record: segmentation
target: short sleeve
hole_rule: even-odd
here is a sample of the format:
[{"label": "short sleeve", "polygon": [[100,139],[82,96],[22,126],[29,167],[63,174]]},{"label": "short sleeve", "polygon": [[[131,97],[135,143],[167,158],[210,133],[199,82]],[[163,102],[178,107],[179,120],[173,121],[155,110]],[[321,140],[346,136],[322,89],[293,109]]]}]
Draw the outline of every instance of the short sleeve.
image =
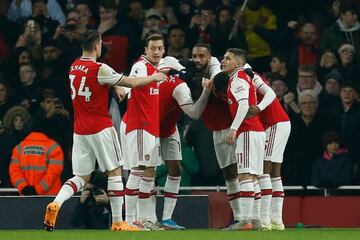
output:
[{"label": "short sleeve", "polygon": [[215,77],[214,76],[220,72],[221,72],[221,65],[219,61],[216,57],[211,57],[210,62],[209,70],[209,74],[211,79]]},{"label": "short sleeve", "polygon": [[120,74],[118,73],[109,66],[106,64],[101,64],[101,65],[98,72],[98,80],[100,84],[115,85],[123,78],[123,74]]},{"label": "short sleeve", "polygon": [[185,67],[181,65],[177,59],[171,56],[166,56],[160,61],[159,65],[159,69],[166,68],[170,68],[174,69],[178,71],[185,69]]},{"label": "short sleeve", "polygon": [[173,96],[176,100],[179,105],[179,106],[190,105],[188,104],[193,104],[193,100],[192,99],[190,90],[186,83],[182,83],[175,87],[175,88],[173,91]]},{"label": "short sleeve", "polygon": [[140,61],[136,63],[135,63],[131,69],[129,76],[130,77],[144,77],[148,76],[147,73],[147,69],[144,63]]},{"label": "short sleeve", "polygon": [[249,89],[250,87],[248,83],[240,78],[236,78],[232,81],[231,85],[230,90],[232,94],[235,98],[237,102],[241,101],[242,100],[248,99],[249,95]]}]

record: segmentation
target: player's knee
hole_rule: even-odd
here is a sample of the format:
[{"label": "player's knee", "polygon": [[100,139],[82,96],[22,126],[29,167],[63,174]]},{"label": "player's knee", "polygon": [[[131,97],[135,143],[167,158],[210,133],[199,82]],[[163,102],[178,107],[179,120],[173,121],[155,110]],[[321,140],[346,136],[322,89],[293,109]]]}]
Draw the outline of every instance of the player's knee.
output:
[{"label": "player's knee", "polygon": [[169,176],[173,176],[176,177],[181,176],[182,169],[181,166],[180,161],[167,161],[167,165],[168,173]]},{"label": "player's knee", "polygon": [[273,163],[272,167],[271,174],[270,174],[272,178],[279,177],[281,176],[281,164],[279,163]]},{"label": "player's knee", "polygon": [[237,178],[238,174],[237,173],[237,165],[235,164],[231,164],[233,165],[230,165],[222,169],[223,171],[223,175],[225,180],[231,180],[235,178]]}]

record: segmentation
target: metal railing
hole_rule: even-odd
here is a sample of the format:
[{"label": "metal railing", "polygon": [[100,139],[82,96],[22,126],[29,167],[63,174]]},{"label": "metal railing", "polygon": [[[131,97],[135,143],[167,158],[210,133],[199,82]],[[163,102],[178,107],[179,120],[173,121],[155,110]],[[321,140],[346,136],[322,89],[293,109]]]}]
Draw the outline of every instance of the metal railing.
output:
[{"label": "metal railing", "polygon": [[[307,190],[314,191],[322,191],[324,192],[324,196],[329,196],[329,191],[332,190],[360,190],[360,186],[341,186],[335,189],[319,188],[318,188],[314,186],[305,186],[307,187],[301,186],[284,186],[284,190],[287,191],[303,191]],[[226,191],[226,187],[224,186],[181,186],[179,191],[213,191],[217,192]],[[16,188],[0,188],[0,194],[12,193],[16,193],[18,192]],[[164,187],[157,187],[157,191],[159,192],[164,190]]]}]

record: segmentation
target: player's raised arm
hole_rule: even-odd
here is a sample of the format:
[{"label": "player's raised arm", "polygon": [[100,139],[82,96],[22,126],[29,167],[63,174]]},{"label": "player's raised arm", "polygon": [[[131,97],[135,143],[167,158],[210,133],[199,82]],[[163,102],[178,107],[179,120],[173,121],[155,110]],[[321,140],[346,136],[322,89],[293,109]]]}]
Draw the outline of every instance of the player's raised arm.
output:
[{"label": "player's raised arm", "polygon": [[158,72],[160,73],[155,73],[149,76],[145,77],[131,77],[123,76],[119,81],[117,84],[117,85],[122,86],[133,88],[134,87],[139,87],[144,86],[155,81],[158,82],[165,81],[166,79],[166,75],[163,73]]}]

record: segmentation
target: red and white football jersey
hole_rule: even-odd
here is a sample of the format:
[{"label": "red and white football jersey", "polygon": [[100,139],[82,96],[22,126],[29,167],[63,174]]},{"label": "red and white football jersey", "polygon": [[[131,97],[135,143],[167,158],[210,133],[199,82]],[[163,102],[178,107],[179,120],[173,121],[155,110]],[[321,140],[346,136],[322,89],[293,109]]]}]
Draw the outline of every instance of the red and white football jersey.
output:
[{"label": "red and white football jersey", "polygon": [[228,104],[226,102],[213,94],[212,93],[209,97],[206,107],[203,113],[202,114],[202,118],[206,127],[210,130],[212,131],[216,131],[226,129],[230,127],[232,122],[232,118],[230,113]]},{"label": "red and white football jersey", "polygon": [[[230,112],[233,120],[235,118],[239,104],[237,103],[242,100],[247,100],[249,105],[257,105],[256,91],[254,86],[251,80],[247,74],[241,69],[237,71],[230,76],[229,85],[227,93]],[[237,136],[239,136],[241,132],[250,131],[264,131],[264,128],[262,124],[258,115],[251,118],[245,118],[241,124],[237,132]]]},{"label": "red and white football jersey", "polygon": [[[126,134],[136,129],[141,129],[145,130],[151,134],[155,136],[159,137],[160,133],[159,128],[159,83],[155,82],[150,83],[144,86],[132,88],[129,94],[126,116]],[[149,76],[158,71],[157,69],[145,56],[141,56],[139,60],[134,64],[132,68],[129,76],[134,77],[144,77]]]},{"label": "red and white football jersey", "polygon": [[81,57],[81,58],[74,61],[70,67],[69,72],[71,95],[74,111],[74,133],[81,135],[85,135],[94,134],[99,132],[106,128],[113,126],[113,124],[108,111],[109,95],[109,89],[110,85],[115,85],[122,79],[123,75],[116,72],[110,67],[103,63],[96,62],[90,58]]},{"label": "red and white football jersey", "polygon": [[[278,99],[276,97],[271,104],[262,111],[259,114],[260,119],[265,129],[266,129],[275,124],[281,122],[289,121],[289,118],[287,114],[281,105]],[[257,90],[264,84],[269,85],[269,83],[257,73],[255,73],[253,80],[254,85],[256,89],[257,94],[257,98],[258,104],[263,99],[263,95]]]},{"label": "red and white football jersey", "polygon": [[175,132],[177,123],[180,119],[182,112],[181,106],[188,105],[193,103],[190,90],[185,82],[179,78],[170,75],[168,81],[162,82],[159,87],[160,89],[160,125],[160,137],[165,138],[171,136]]}]

